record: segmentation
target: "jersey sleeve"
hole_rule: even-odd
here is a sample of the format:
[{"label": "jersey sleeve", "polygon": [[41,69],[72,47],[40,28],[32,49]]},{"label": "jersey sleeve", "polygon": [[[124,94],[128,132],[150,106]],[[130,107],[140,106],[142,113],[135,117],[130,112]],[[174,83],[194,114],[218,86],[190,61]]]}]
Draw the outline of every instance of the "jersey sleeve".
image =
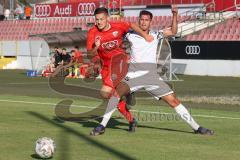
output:
[{"label": "jersey sleeve", "polygon": [[94,44],[95,42],[94,38],[94,34],[93,30],[89,30],[89,32],[87,34],[87,50],[89,50],[93,49]]},{"label": "jersey sleeve", "polygon": [[118,24],[121,29],[126,33],[128,32],[131,27],[131,23],[129,22],[121,22]]},{"label": "jersey sleeve", "polygon": [[163,39],[164,37],[163,30],[159,30],[157,33],[157,39]]}]

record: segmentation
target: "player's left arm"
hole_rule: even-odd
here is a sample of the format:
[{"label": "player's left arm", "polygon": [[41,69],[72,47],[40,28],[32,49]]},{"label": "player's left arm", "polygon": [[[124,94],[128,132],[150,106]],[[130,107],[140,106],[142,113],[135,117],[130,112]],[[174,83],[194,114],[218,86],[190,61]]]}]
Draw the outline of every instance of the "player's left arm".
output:
[{"label": "player's left arm", "polygon": [[100,38],[95,38],[94,34],[96,34],[90,29],[87,34],[87,56],[90,60],[91,59],[98,54],[98,49],[100,45]]},{"label": "player's left arm", "polygon": [[169,28],[163,30],[163,33],[164,37],[175,36],[177,34],[178,28],[178,24],[177,20],[178,14],[178,9],[176,5],[172,5],[172,12],[173,16],[172,21],[172,26]]}]

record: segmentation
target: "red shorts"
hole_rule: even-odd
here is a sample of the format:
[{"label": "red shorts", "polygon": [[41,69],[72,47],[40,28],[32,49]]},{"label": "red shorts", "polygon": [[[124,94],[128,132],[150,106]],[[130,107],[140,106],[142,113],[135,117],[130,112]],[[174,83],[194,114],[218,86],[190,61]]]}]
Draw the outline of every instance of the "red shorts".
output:
[{"label": "red shorts", "polygon": [[102,69],[101,71],[102,81],[103,85],[111,87],[111,88],[115,88],[113,84],[113,82],[111,78],[111,74],[109,70],[107,69]]},{"label": "red shorts", "polygon": [[108,86],[112,88],[116,88],[116,87],[121,81],[125,76],[127,72],[127,69],[125,69],[125,72],[120,72],[118,68],[117,69],[113,70],[115,69],[110,70],[112,69],[102,69],[101,71],[102,81],[103,85]]},{"label": "red shorts", "polygon": [[103,85],[110,86],[108,87],[115,88],[117,86],[126,75],[128,70],[128,66],[127,61],[128,63],[128,59],[127,55],[121,54],[114,56],[111,60],[111,64],[109,65],[103,66],[101,73]]}]

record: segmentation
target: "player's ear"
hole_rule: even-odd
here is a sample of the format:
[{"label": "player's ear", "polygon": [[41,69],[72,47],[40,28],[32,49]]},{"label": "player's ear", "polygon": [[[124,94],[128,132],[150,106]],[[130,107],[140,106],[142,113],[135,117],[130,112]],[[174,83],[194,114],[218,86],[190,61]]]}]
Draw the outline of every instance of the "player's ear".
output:
[{"label": "player's ear", "polygon": [[140,24],[140,21],[141,17],[138,17],[138,24]]},{"label": "player's ear", "polygon": [[109,23],[110,19],[110,16],[107,15],[107,20]]}]

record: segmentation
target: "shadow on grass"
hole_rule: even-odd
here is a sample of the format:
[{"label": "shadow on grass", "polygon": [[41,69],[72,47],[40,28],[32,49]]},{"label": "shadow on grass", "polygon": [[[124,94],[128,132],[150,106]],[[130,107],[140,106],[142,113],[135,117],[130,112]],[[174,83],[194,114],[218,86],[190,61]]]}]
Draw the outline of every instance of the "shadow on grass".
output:
[{"label": "shadow on grass", "polygon": [[[137,127],[140,128],[144,128],[153,129],[166,131],[175,132],[188,133],[193,134],[195,133],[187,131],[174,129],[159,127],[155,127],[147,125],[145,125],[139,124],[142,122],[138,122],[138,123]],[[125,130],[127,131],[128,129],[125,129],[117,127],[118,126],[126,126],[128,128],[129,124],[128,126],[128,123],[124,123],[117,120],[122,119],[120,118],[112,118],[109,123],[108,126],[108,128],[115,129],[120,129]]]},{"label": "shadow on grass", "polygon": [[155,127],[143,125],[138,125],[138,127],[145,128],[154,129],[166,131],[177,132],[186,133],[190,134],[194,134],[194,132],[180,130],[174,129],[165,128],[159,127]]},{"label": "shadow on grass", "polygon": [[[127,122],[125,123],[118,120],[122,118],[111,118],[109,122],[108,123],[107,128],[116,129],[127,131],[128,130],[128,126],[129,126]],[[99,125],[102,119],[100,118],[101,119],[96,119],[96,121],[80,122],[79,123],[84,127],[88,127],[93,129],[95,127]],[[126,128],[121,128],[123,125]],[[121,126],[121,127],[117,127],[120,126]]]},{"label": "shadow on grass", "polygon": [[49,160],[53,158],[54,157],[48,158],[44,158],[46,159],[41,158],[36,154],[32,154],[31,157],[35,159],[33,160]]},{"label": "shadow on grass", "polygon": [[[100,148],[100,149],[105,151],[108,152],[114,156],[120,158],[118,159],[130,160],[134,160],[136,159],[124,153],[106,145],[106,144],[101,143],[95,140],[91,137],[89,135],[85,135],[85,134],[70,127],[64,125],[64,124],[57,122],[54,121],[41,114],[35,112],[29,111],[26,113],[32,116],[48,123],[52,125],[60,128],[64,130],[64,131],[74,135],[88,143],[94,145],[96,147]],[[68,157],[64,157],[66,158],[64,160],[69,159]]]},{"label": "shadow on grass", "polygon": [[[123,118],[117,117],[115,118],[111,118],[107,126],[107,128],[116,129],[127,131],[128,131],[128,126],[129,126],[127,122],[122,122],[120,121],[124,119]],[[166,128],[160,127],[156,127],[145,125],[141,125],[140,123],[139,125],[140,121],[137,126],[138,128],[142,128],[155,129],[164,131],[177,132],[183,133],[194,134],[194,132],[187,131],[175,129]],[[80,124],[84,127],[92,128],[92,129],[97,126],[101,122],[101,118],[97,119],[94,120],[96,121],[77,122]],[[52,119],[57,123],[64,123],[64,121],[55,117]],[[123,126],[127,128],[122,128],[117,126]]]}]

